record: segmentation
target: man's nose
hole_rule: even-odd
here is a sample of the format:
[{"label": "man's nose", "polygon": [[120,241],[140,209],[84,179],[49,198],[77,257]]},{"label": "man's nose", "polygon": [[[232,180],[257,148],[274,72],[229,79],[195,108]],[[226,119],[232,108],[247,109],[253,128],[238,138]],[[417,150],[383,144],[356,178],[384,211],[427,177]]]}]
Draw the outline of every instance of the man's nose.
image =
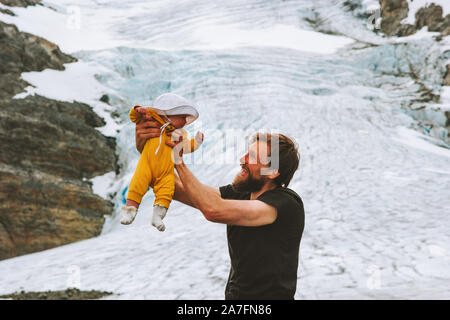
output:
[{"label": "man's nose", "polygon": [[244,156],[240,158],[240,164],[246,164],[246,155],[244,155]]}]

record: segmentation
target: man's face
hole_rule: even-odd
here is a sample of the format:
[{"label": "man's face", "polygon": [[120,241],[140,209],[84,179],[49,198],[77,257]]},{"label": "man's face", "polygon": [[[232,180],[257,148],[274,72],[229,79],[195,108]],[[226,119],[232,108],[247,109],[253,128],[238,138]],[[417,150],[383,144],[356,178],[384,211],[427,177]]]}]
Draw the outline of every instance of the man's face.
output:
[{"label": "man's face", "polygon": [[250,145],[248,151],[240,160],[242,170],[238,173],[233,182],[232,185],[234,191],[242,193],[255,192],[260,191],[268,179],[268,177],[261,174],[261,168],[268,167],[268,147],[265,141],[256,141]]}]

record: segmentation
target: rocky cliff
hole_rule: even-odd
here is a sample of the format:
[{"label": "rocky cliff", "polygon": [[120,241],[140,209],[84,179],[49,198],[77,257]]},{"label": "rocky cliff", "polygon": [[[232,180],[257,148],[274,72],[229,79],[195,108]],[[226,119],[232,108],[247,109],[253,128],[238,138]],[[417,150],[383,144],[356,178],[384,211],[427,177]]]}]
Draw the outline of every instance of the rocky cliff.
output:
[{"label": "rocky cliff", "polygon": [[[105,125],[104,120],[94,113],[88,105],[77,102],[72,103],[52,100],[38,95],[28,96],[23,99],[12,99],[16,94],[22,92],[28,84],[20,77],[21,72],[32,71],[40,71],[48,68],[64,70],[64,63],[76,62],[76,59],[61,52],[58,46],[42,38],[20,31],[14,26],[0,21],[0,144],[1,148],[0,157],[0,259],[6,258],[46,249],[95,236],[100,233],[104,222],[104,216],[112,213],[112,204],[93,193],[88,179],[117,169],[114,139],[102,135],[96,128]],[[30,0],[1,0],[2,4],[25,6],[39,2]]]},{"label": "rocky cliff", "polygon": [[380,0],[381,10],[381,31],[388,36],[407,36],[413,34],[424,27],[428,27],[428,31],[440,32],[442,36],[450,35],[450,14],[443,16],[443,11],[442,7],[431,2],[428,6],[419,9],[415,15],[415,24],[403,24],[400,22],[408,16],[409,9],[407,0]]}]

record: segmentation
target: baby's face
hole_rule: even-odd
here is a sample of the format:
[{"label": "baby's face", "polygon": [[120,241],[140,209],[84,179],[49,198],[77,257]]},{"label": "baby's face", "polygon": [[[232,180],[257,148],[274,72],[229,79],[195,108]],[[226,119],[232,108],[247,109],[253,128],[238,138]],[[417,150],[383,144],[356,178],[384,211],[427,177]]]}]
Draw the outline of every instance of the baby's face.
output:
[{"label": "baby's face", "polygon": [[173,126],[174,126],[177,128],[182,128],[186,123],[186,119],[187,115],[171,115],[173,116],[169,116],[169,118]]}]

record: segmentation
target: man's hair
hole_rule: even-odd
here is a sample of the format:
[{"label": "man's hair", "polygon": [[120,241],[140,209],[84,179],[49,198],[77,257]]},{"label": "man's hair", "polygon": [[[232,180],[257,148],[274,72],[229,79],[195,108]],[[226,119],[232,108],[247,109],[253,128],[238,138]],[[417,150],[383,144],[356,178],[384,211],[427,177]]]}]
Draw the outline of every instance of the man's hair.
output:
[{"label": "man's hair", "polygon": [[279,176],[274,179],[274,182],[279,186],[287,187],[289,184],[295,172],[299,168],[300,156],[297,146],[293,140],[283,134],[263,133],[258,132],[253,135],[250,139],[250,143],[258,141],[263,141],[267,143],[268,147],[267,149],[270,150],[271,144],[272,139],[278,139],[279,161],[279,169],[278,167]]}]

